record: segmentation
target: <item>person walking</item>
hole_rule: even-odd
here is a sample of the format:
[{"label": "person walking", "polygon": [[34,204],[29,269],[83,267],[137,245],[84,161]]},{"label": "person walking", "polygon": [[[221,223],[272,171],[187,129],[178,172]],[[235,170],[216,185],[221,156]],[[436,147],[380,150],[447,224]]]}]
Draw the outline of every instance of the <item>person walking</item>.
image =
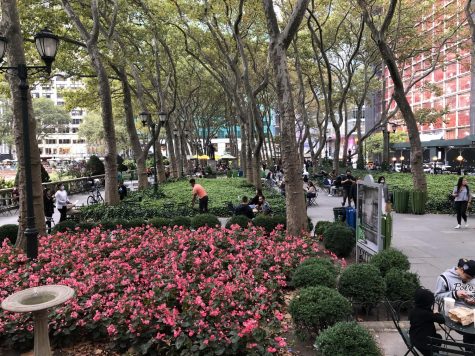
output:
[{"label": "person walking", "polygon": [[196,200],[197,195],[198,196],[199,202],[199,212],[202,213],[207,213],[208,211],[208,196],[206,191],[201,185],[196,183],[195,179],[191,178],[189,182],[192,188],[192,205],[193,209]]},{"label": "person walking", "polygon": [[460,229],[461,225],[461,221],[463,218],[466,227],[468,227],[467,216],[467,210],[468,206],[471,202],[471,195],[469,187],[467,183],[467,179],[461,176],[458,180],[457,184],[454,188],[453,193],[455,208],[457,216],[457,224],[454,229]]},{"label": "person walking", "polygon": [[50,188],[46,188],[44,191],[43,197],[44,205],[44,212],[46,220],[47,229],[47,233],[50,234],[51,232],[52,218],[54,211],[54,199]]},{"label": "person walking", "polygon": [[60,187],[59,188],[55,194],[55,198],[57,207],[57,209],[60,213],[60,222],[66,220],[67,208],[67,204],[70,203],[67,193],[63,184],[62,184],[58,186]]}]

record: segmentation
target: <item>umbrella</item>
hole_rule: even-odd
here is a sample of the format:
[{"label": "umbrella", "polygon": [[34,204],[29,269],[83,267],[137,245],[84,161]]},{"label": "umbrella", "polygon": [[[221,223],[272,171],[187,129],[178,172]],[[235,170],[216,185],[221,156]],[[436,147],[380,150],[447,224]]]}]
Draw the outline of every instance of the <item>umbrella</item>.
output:
[{"label": "umbrella", "polygon": [[219,158],[224,159],[228,159],[230,160],[235,159],[237,158],[229,154],[226,153],[224,154]]}]

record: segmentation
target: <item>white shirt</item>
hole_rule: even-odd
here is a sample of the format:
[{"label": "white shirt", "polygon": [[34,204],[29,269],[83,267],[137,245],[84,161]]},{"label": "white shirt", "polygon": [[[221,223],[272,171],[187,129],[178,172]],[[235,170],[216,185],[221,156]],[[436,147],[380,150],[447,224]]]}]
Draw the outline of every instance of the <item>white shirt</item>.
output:
[{"label": "white shirt", "polygon": [[67,205],[68,201],[69,201],[68,198],[66,190],[58,190],[55,194],[56,205],[57,209],[60,209]]}]

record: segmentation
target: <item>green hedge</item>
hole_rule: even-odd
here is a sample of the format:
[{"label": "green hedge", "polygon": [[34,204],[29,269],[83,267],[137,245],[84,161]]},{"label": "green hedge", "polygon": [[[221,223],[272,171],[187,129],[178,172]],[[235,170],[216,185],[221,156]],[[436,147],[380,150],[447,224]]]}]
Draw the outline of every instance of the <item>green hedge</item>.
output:
[{"label": "green hedge", "polygon": [[202,214],[194,216],[191,220],[191,226],[195,229],[206,226],[215,228],[217,224],[218,225],[221,226],[221,224],[219,220],[215,215],[209,214]]},{"label": "green hedge", "polygon": [[386,298],[391,301],[412,301],[414,297],[416,290],[420,287],[420,283],[419,276],[415,273],[407,271],[402,271],[396,268],[394,268],[389,271],[385,274],[386,292]]},{"label": "green hedge", "polygon": [[232,217],[227,221],[226,226],[227,229],[231,228],[231,226],[236,224],[240,226],[242,229],[247,228],[248,224],[252,221],[247,216],[241,215],[237,215]]},{"label": "green hedge", "polygon": [[[198,208],[192,209],[191,204],[191,187],[187,180],[180,180],[160,184],[159,194],[155,196],[152,188],[136,192],[132,192],[118,205],[112,206],[100,204],[81,208],[82,220],[100,221],[105,220],[130,220],[135,218],[150,219],[157,217],[172,218],[176,216],[187,216],[191,217],[198,214]],[[209,196],[209,213],[221,217],[227,217],[231,215],[227,206],[228,201],[238,204],[243,196],[253,197],[256,189],[242,178],[225,178],[223,179],[197,179],[197,183],[202,184]],[[264,189],[264,194],[273,211],[274,215],[285,215],[285,199],[276,191]]]},{"label": "green hedge", "polygon": [[410,263],[407,256],[402,252],[394,248],[389,248],[378,253],[371,258],[370,263],[376,267],[380,272],[383,278],[390,269],[396,268],[402,271],[406,271],[410,269]]},{"label": "green hedge", "polygon": [[316,286],[322,285],[331,288],[336,288],[337,269],[331,262],[327,263],[328,259],[318,258],[312,258],[307,260],[296,268],[292,276],[291,282],[291,286],[298,288]]},{"label": "green hedge", "polygon": [[78,223],[74,221],[70,220],[66,220],[61,222],[60,222],[53,227],[52,229],[52,233],[60,232],[64,232],[70,230],[74,230],[78,225]]},{"label": "green hedge", "polygon": [[344,225],[340,223],[334,223],[326,228],[324,234],[324,244],[325,248],[333,252],[339,257],[348,257],[354,249],[356,241],[355,240],[355,231],[351,227]]}]

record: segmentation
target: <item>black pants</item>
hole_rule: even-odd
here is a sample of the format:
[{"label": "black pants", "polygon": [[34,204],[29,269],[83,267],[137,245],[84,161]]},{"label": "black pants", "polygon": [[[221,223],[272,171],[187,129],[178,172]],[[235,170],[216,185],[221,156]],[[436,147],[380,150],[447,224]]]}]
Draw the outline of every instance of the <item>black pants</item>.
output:
[{"label": "black pants", "polygon": [[52,217],[52,215],[48,216],[49,215],[45,215],[46,220],[47,232],[49,234],[51,233]]},{"label": "black pants", "polygon": [[208,197],[207,195],[202,198],[199,199],[199,212],[202,213],[207,213],[208,211]]},{"label": "black pants", "polygon": [[60,219],[59,221],[61,222],[65,220],[66,220],[67,211],[67,207],[65,206],[57,210],[60,212]]},{"label": "black pants", "polygon": [[455,201],[455,208],[457,216],[457,220],[458,224],[461,224],[461,219],[463,219],[465,223],[466,221],[467,223],[467,216],[466,214],[468,202],[466,201]]},{"label": "black pants", "polygon": [[342,205],[344,206],[347,198],[348,198],[348,206],[351,206],[351,198],[352,200],[351,191],[351,186],[343,186],[343,201]]}]

